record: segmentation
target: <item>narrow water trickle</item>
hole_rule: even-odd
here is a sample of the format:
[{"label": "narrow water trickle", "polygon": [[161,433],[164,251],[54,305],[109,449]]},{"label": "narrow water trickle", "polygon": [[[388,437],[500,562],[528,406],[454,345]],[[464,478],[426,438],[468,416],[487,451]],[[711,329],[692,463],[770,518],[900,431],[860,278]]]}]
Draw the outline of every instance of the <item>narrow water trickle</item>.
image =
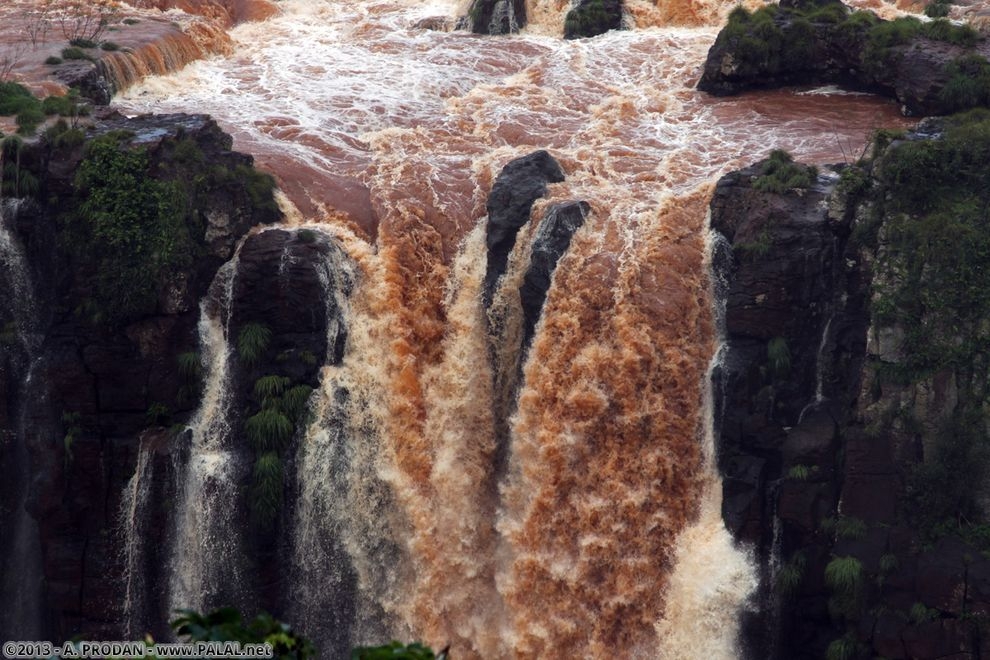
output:
[{"label": "narrow water trickle", "polygon": [[42,407],[47,398],[46,384],[35,376],[41,363],[36,354],[43,340],[34,289],[24,249],[12,228],[22,202],[17,199],[0,199],[0,286],[5,293],[0,299],[0,377],[17,379],[17,374],[23,374],[18,390],[21,396],[2,404],[10,407],[7,412],[8,429],[0,425],[0,466],[3,474],[9,475],[0,489],[0,500],[11,508],[0,511],[0,577],[0,640],[41,639],[44,635],[42,555],[37,521],[27,512],[29,492],[30,458],[27,445],[29,429],[40,433],[31,419],[29,402]]},{"label": "narrow water trickle", "polygon": [[243,605],[247,603],[247,587],[241,537],[244,531],[237,526],[239,480],[247,468],[230,446],[230,368],[232,347],[228,332],[240,246],[238,252],[218,272],[210,292],[219,303],[215,309],[205,299],[201,305],[199,341],[205,378],[202,402],[191,424],[187,451],[174,453],[181,464],[176,466],[178,500],[176,510],[170,562],[169,603],[171,610],[189,608],[200,610],[223,605]]}]

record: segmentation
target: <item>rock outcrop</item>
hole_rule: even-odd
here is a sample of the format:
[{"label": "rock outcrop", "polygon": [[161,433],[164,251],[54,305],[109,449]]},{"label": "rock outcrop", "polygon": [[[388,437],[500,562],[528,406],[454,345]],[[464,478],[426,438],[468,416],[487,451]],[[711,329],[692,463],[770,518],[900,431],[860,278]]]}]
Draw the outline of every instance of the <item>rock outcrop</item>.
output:
[{"label": "rock outcrop", "polygon": [[528,222],[534,202],[548,193],[547,185],[564,181],[564,174],[558,163],[548,152],[541,150],[512,161],[505,166],[496,178],[487,202],[488,216],[486,242],[488,261],[485,277],[484,297],[486,307],[490,306],[498,280],[505,272],[509,254],[514,246],[519,229]]},{"label": "rock outcrop", "polygon": [[990,49],[985,39],[968,26],[956,26],[943,19],[925,25],[911,17],[884,22],[868,11],[851,12],[845,5],[837,2],[771,5],[751,14],[740,8],[733,12],[708,53],[698,88],[715,95],[732,95],[748,90],[797,85],[837,84],[850,89],[886,95],[900,102],[903,114],[912,116],[945,114],[981,103],[986,92],[981,81]]},{"label": "rock outcrop", "polygon": [[[965,345],[944,336],[943,322],[966,315],[936,311],[983,287],[981,271],[955,267],[973,260],[968,243],[945,254],[906,247],[913,231],[927,245],[941,244],[924,217],[944,204],[984,194],[974,180],[989,176],[985,163],[953,174],[940,171],[939,158],[964,158],[987,147],[986,127],[978,124],[946,129],[945,146],[930,140],[943,129],[935,126],[904,141],[878,141],[876,157],[864,168],[852,166],[821,175],[809,188],[773,192],[760,182],[764,168],[759,165],[725,176],[719,183],[712,201],[712,227],[724,240],[715,253],[716,280],[725,282],[726,354],[714,382],[718,396],[718,464],[724,478],[723,518],[733,535],[755,548],[763,568],[759,619],[746,621],[747,657],[811,659],[826,656],[907,658],[978,657],[986,638],[980,619],[988,609],[986,543],[981,535],[988,514],[979,504],[987,463],[974,452],[986,422],[967,403],[975,387],[970,363],[981,364],[986,345],[982,338]],[[931,328],[940,328],[921,353],[911,342]],[[958,334],[986,323],[974,318],[953,327]],[[935,208],[913,198],[931,192]],[[952,357],[957,349],[975,352],[958,362]],[[926,274],[915,283],[908,272]]]},{"label": "rock outcrop", "polygon": [[500,35],[515,33],[521,30],[527,24],[526,5],[525,0],[473,0],[467,15],[463,21],[468,29],[477,34]]},{"label": "rock outcrop", "polygon": [[569,10],[565,19],[564,34],[564,39],[571,39],[596,36],[615,29],[620,29],[622,25],[623,7],[623,0],[581,0]]},{"label": "rock outcrop", "polygon": [[[28,510],[37,522],[44,582],[45,638],[66,639],[82,631],[109,639],[120,634],[123,597],[121,554],[116,534],[122,493],[134,470],[140,437],[151,428],[184,421],[198,403],[178,360],[180,354],[196,351],[198,306],[219,266],[230,257],[240,237],[255,225],[275,222],[280,215],[272,197],[272,181],[251,169],[251,157],[230,151],[231,139],[206,116],[176,115],[164,117],[111,118],[91,129],[89,134],[68,131],[58,140],[23,147],[18,175],[39,182],[35,200],[24,201],[11,226],[25,250],[35,288],[39,342],[33,353],[30,380],[21,383],[24,373],[3,371],[3,391],[19,392],[0,424],[30,455]],[[101,288],[101,259],[115,257],[113,214],[126,212],[128,194],[112,197],[136,161],[145,163],[141,179],[149,195],[166,189],[174,212],[184,251],[171,268],[157,273],[150,260],[139,282],[124,282],[111,294]],[[80,184],[77,173],[96,152],[88,146],[98,142],[107,148],[108,159],[121,169],[104,171],[99,185],[106,196],[95,200]],[[91,233],[91,212],[107,213],[111,223],[102,237]],[[133,301],[137,291],[151,293],[126,310],[114,307],[114,301]],[[160,442],[155,454],[167,464],[167,443]],[[113,198],[125,206],[100,206]],[[20,420],[10,414],[19,409]]]}]

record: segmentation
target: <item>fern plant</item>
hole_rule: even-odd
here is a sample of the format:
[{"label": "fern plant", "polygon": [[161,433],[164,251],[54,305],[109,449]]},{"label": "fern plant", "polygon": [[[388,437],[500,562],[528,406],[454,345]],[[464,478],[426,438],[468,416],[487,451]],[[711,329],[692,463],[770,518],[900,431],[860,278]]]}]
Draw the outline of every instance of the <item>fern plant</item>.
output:
[{"label": "fern plant", "polygon": [[291,438],[294,430],[292,422],[280,411],[274,408],[265,408],[247,419],[245,423],[245,433],[250,444],[256,451],[277,451],[284,447]]},{"label": "fern plant", "polygon": [[271,330],[262,323],[247,323],[239,332],[237,345],[239,357],[248,366],[253,366],[261,359],[268,347],[272,336]]}]

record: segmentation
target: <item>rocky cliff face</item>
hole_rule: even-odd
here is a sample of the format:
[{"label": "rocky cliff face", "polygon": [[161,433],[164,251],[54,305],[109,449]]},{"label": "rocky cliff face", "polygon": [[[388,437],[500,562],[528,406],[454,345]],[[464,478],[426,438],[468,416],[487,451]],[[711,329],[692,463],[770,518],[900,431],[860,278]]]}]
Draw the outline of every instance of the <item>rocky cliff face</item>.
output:
[{"label": "rocky cliff face", "polygon": [[[23,350],[8,342],[3,347],[5,369],[0,374],[5,399],[0,424],[6,439],[2,458],[8,466],[16,447],[27,447],[29,473],[14,475],[29,485],[24,505],[38,524],[43,582],[42,606],[48,625],[44,637],[66,639],[81,631],[96,635],[120,635],[124,569],[118,527],[121,497],[134,470],[141,435],[155,447],[157,468],[167,470],[170,441],[163,428],[149,436],[149,430],[184,421],[195,407],[198,397],[179,356],[197,351],[198,305],[219,266],[230,257],[240,237],[255,225],[275,222],[280,216],[271,196],[271,181],[252,170],[250,157],[230,151],[231,141],[207,116],[178,115],[161,117],[107,118],[85,133],[73,129],[19,150],[15,176],[35,182],[34,194],[6,219],[23,250],[34,289],[36,345],[31,348],[28,370],[10,368],[25,361]],[[154,271],[155,255],[131,272],[119,291],[106,288],[106,263],[126,263],[129,255],[142,254],[140,239],[113,222],[136,210],[153,215],[157,208],[182,240],[164,243],[177,249],[171,268]],[[85,182],[79,176],[99,153],[116,168]],[[148,187],[114,188],[136,174]],[[6,298],[1,313],[5,321],[11,319],[13,299]],[[147,192],[149,205],[133,208]],[[7,523],[18,511],[4,511]],[[160,521],[164,512],[154,510],[152,517]]]},{"label": "rocky cliff face", "polygon": [[985,103],[981,79],[990,47],[972,27],[951,25],[945,18],[924,25],[912,16],[884,22],[868,11],[852,11],[837,0],[819,3],[782,2],[751,14],[741,8],[734,10],[709,52],[698,88],[716,95],[732,95],[748,90],[795,85],[837,84],[852,89],[890,96],[901,103],[904,115],[915,116],[943,114]]},{"label": "rocky cliff face", "polygon": [[[716,252],[716,272],[727,281],[727,353],[716,378],[716,391],[721,390],[719,466],[724,476],[724,519],[737,538],[756,547],[763,568],[759,618],[746,625],[749,657],[800,658],[840,657],[935,658],[977,658],[985,641],[988,564],[980,492],[985,473],[985,415],[971,409],[967,360],[982,362],[982,338],[966,344],[976,352],[963,361],[940,353],[921,367],[912,333],[944,323],[942,301],[983,283],[982,270],[959,273],[954,286],[934,286],[940,271],[935,253],[904,248],[914,229],[933,241],[930,208],[908,199],[899,182],[908,170],[949,199],[954,184],[937,172],[937,154],[968,152],[961,142],[951,149],[929,135],[916,134],[909,140],[880,145],[877,158],[864,166],[823,173],[807,188],[769,191],[763,163],[722,178],[712,200],[712,227],[732,248]],[[896,294],[905,316],[888,316],[886,299]],[[983,133],[969,126],[966,140],[985,149]],[[907,288],[898,288],[907,271],[926,273]],[[986,176],[983,163],[953,177]],[[948,345],[957,346],[966,333],[957,324]],[[929,155],[930,161],[913,160],[916,149]],[[938,494],[948,488],[954,493],[946,503]],[[925,300],[921,307],[910,308],[911,301]],[[920,218],[917,229],[906,217]]]}]

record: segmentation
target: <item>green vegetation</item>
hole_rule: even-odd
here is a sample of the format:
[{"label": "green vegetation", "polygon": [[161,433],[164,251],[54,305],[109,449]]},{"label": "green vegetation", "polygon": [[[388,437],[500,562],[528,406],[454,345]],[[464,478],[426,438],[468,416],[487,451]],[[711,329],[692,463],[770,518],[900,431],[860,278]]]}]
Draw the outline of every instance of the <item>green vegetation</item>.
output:
[{"label": "green vegetation", "polygon": [[316,649],[310,641],[296,633],[289,625],[276,620],[268,614],[260,614],[249,622],[242,621],[240,613],[235,608],[222,608],[204,615],[190,610],[180,610],[176,619],[171,622],[171,627],[183,642],[218,641],[237,641],[243,643],[268,643],[272,645],[275,658],[279,660],[301,660],[317,657]]},{"label": "green vegetation", "polygon": [[164,426],[169,423],[171,416],[171,412],[168,406],[161,402],[153,402],[149,407],[146,413],[146,421],[149,426]]},{"label": "green vegetation", "polygon": [[800,464],[790,467],[787,473],[787,478],[794,481],[808,481],[812,476],[818,472],[818,466],[809,466]]},{"label": "green vegetation", "polygon": [[924,10],[924,14],[930,18],[943,18],[948,16],[950,9],[950,2],[946,0],[935,0],[927,5]]},{"label": "green vegetation", "polygon": [[294,386],[285,393],[280,403],[281,408],[290,419],[296,424],[300,423],[303,419],[309,399],[313,391],[311,387],[303,384]]},{"label": "green vegetation", "polygon": [[394,641],[389,644],[378,647],[360,647],[352,650],[350,658],[354,660],[444,660],[448,657],[446,650],[437,655],[429,648],[419,643],[404,645],[399,642]]},{"label": "green vegetation", "polygon": [[140,19],[130,18],[127,18],[123,19],[122,23],[126,25],[134,25],[140,23]]},{"label": "green vegetation", "polygon": [[784,595],[790,595],[796,592],[804,579],[806,566],[806,558],[803,552],[796,552],[787,563],[782,566],[777,576],[776,585],[778,592]]},{"label": "green vegetation", "polygon": [[63,412],[61,420],[65,431],[63,438],[64,462],[65,469],[68,470],[74,458],[73,451],[73,447],[74,443],[82,433],[82,428],[80,423],[81,415],[75,411]]},{"label": "green vegetation", "polygon": [[313,230],[304,228],[297,231],[296,236],[301,242],[305,243],[310,244],[315,242],[317,238],[317,233]]},{"label": "green vegetation", "polygon": [[826,651],[826,660],[852,660],[861,654],[861,646],[852,633],[847,633],[846,635],[831,642]]},{"label": "green vegetation", "polygon": [[70,45],[75,47],[87,49],[92,49],[97,47],[97,43],[93,40],[85,38],[76,38],[69,41]]},{"label": "green vegetation", "polygon": [[956,112],[982,106],[990,106],[990,63],[982,55],[972,54],[958,57],[945,68],[950,78],[939,94],[939,101],[944,104],[947,112]]},{"label": "green vegetation", "polygon": [[63,60],[92,60],[93,58],[78,47],[67,47],[60,52]]},{"label": "green vegetation", "polygon": [[98,265],[94,295],[96,311],[92,320],[98,322],[120,323],[155,310],[160,283],[165,275],[189,263],[193,251],[181,204],[181,195],[176,186],[147,176],[149,161],[145,149],[133,149],[122,143],[124,136],[106,135],[89,142],[75,178],[75,189],[80,199],[79,216],[69,220],[69,231],[65,233],[63,247],[75,253],[94,257]]},{"label": "green vegetation", "polygon": [[283,412],[275,408],[263,408],[245,421],[245,433],[249,442],[253,448],[260,452],[264,452],[283,449],[291,438],[294,430],[292,422]]},{"label": "green vegetation", "polygon": [[768,363],[771,375],[777,379],[781,379],[786,378],[790,371],[791,365],[791,355],[785,338],[781,337],[775,337],[768,342],[767,349],[767,355]]},{"label": "green vegetation", "polygon": [[892,554],[885,554],[880,557],[879,566],[880,574],[885,576],[894,573],[899,567],[899,561],[896,555]]},{"label": "green vegetation", "polygon": [[0,173],[0,194],[18,197],[22,197],[37,194],[39,187],[38,179],[27,169],[22,167],[21,158],[24,146],[23,140],[14,134],[3,138],[0,142],[0,150],[4,164],[3,169]]},{"label": "green vegetation", "polygon": [[238,334],[237,349],[241,360],[248,366],[252,366],[259,361],[267,349],[271,338],[271,330],[263,324],[252,322],[244,325]]},{"label": "green vegetation", "polygon": [[828,603],[830,613],[836,618],[854,618],[860,610],[863,595],[864,575],[862,564],[856,557],[834,557],[825,568],[825,583],[832,595]]},{"label": "green vegetation", "polygon": [[281,507],[283,486],[283,463],[277,451],[268,451],[257,456],[254,466],[251,499],[252,510],[257,520],[262,526],[267,528],[273,525]]},{"label": "green vegetation", "polygon": [[867,533],[867,527],[864,521],[855,517],[847,516],[840,516],[836,521],[834,530],[837,538],[847,540],[856,540],[864,538]]},{"label": "green vegetation", "polygon": [[816,181],[818,172],[814,166],[806,166],[794,163],[792,156],[784,150],[773,150],[762,166],[761,175],[753,178],[752,183],[753,189],[781,194],[792,189],[802,189],[810,187]]},{"label": "green vegetation", "polygon": [[50,56],[43,62],[47,65],[55,66],[59,65],[63,63],[63,59],[59,57],[55,56]]},{"label": "green vegetation", "polygon": [[253,391],[255,398],[262,402],[262,407],[269,407],[276,398],[281,396],[291,382],[288,377],[275,375],[270,375],[259,378],[255,383]]},{"label": "green vegetation", "polygon": [[100,48],[104,51],[111,52],[120,50],[120,46],[116,43],[111,41],[105,41],[100,44]]},{"label": "green vegetation", "polygon": [[920,602],[915,602],[910,609],[908,616],[911,622],[915,624],[920,624],[937,619],[940,615],[937,609],[930,608]]}]

